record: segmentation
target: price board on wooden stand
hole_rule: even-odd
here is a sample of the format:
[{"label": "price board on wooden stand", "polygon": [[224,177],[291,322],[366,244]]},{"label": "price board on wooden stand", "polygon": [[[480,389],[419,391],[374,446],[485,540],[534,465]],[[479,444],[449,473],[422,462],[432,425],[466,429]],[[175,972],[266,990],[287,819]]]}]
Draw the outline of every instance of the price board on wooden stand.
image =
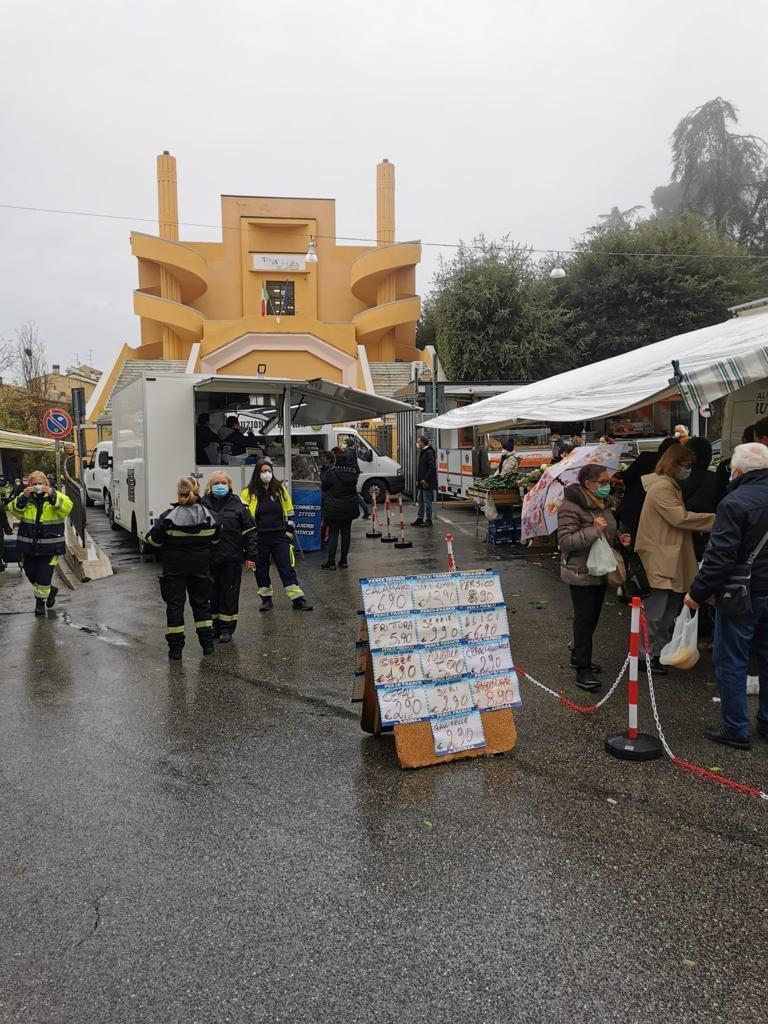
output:
[{"label": "price board on wooden stand", "polygon": [[508,620],[499,573],[490,569],[418,576],[387,577],[361,580],[363,608],[357,643],[357,679],[364,671],[362,727],[374,735],[393,728],[399,764],[403,767],[413,767],[513,749],[516,739],[512,709],[521,705],[519,685],[511,653]]}]

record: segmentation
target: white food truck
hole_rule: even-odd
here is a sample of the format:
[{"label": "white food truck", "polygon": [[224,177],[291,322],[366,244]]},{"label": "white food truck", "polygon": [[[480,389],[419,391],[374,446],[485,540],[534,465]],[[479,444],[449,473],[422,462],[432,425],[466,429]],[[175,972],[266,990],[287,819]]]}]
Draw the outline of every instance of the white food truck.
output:
[{"label": "white food truck", "polygon": [[[231,476],[237,494],[249,483],[257,459],[266,455],[273,461],[277,475],[286,480],[319,481],[320,453],[342,444],[355,445],[360,468],[358,488],[367,501],[372,485],[396,494],[404,485],[401,468],[393,459],[380,455],[354,427],[311,424],[317,415],[348,417],[358,412],[360,419],[408,408],[404,404],[325,381],[281,381],[272,379],[159,373],[142,375],[115,393],[112,400],[112,481],[110,519],[113,527],[131,531],[143,549],[143,538],[161,512],[175,500],[175,485],[179,476],[195,476],[202,484],[218,465]],[[243,425],[258,427],[262,432],[246,435],[246,454],[239,456],[228,455],[226,439],[217,452],[206,449],[205,461],[197,462],[195,428],[199,414],[208,413],[210,428],[215,432],[224,425],[228,415],[238,415]],[[291,452],[290,466],[286,469],[284,453],[286,440]],[[287,415],[290,420],[288,431],[282,428]]]}]

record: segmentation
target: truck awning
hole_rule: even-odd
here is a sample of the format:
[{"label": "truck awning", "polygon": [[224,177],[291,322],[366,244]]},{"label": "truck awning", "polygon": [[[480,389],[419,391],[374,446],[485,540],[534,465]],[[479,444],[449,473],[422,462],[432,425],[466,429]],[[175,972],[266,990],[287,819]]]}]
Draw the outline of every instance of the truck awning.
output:
[{"label": "truck awning", "polygon": [[282,399],[287,389],[291,391],[292,421],[293,426],[310,426],[361,420],[411,410],[413,406],[397,400],[371,394],[361,390],[322,379],[300,380],[253,377],[240,377],[218,375],[198,380],[194,386],[195,392],[253,396],[253,406],[261,408],[275,407],[282,412]]}]

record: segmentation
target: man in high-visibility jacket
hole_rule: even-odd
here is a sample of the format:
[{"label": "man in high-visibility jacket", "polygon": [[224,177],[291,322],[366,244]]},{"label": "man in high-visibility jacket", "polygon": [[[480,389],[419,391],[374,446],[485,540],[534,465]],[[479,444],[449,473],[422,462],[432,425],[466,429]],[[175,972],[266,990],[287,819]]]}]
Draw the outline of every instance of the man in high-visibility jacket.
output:
[{"label": "man in high-visibility jacket", "polygon": [[52,579],[59,556],[65,552],[64,522],[74,506],[70,498],[49,485],[46,475],[39,470],[29,474],[27,487],[11,501],[8,507],[10,514],[20,520],[17,542],[20,564],[34,589],[35,597],[35,615],[41,616],[54,605],[58,588],[52,585]]}]

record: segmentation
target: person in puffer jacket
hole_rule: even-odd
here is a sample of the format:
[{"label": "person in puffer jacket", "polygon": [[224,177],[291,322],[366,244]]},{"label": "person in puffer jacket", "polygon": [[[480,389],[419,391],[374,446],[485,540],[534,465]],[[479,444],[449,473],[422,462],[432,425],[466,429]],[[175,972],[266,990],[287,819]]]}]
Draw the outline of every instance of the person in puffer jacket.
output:
[{"label": "person in puffer jacket", "polygon": [[146,540],[153,547],[162,550],[163,574],[160,578],[161,595],[166,604],[168,653],[171,660],[180,660],[185,642],[184,612],[186,596],[188,595],[198,637],[204,656],[214,652],[214,636],[210,597],[211,593],[210,563],[213,545],[219,542],[221,529],[210,511],[200,502],[198,482],[191,478],[180,478],[177,484],[177,503],[165,510],[147,533]]},{"label": "person in puffer jacket", "polygon": [[335,461],[325,473],[322,479],[323,503],[323,512],[329,531],[326,561],[321,568],[335,570],[337,545],[340,537],[341,541],[339,568],[346,569],[348,565],[347,558],[351,543],[351,522],[359,516],[360,511],[357,496],[357,483],[359,475],[359,469],[355,452],[334,449]]},{"label": "person in puffer jacket", "polygon": [[52,585],[52,579],[59,557],[66,551],[64,531],[65,520],[72,510],[73,502],[68,496],[50,486],[48,479],[42,471],[35,471],[29,474],[27,485],[13,499],[8,506],[8,512],[20,521],[17,544],[19,560],[24,572],[34,589],[35,599],[35,615],[44,616],[47,608],[53,607],[59,589]]}]

